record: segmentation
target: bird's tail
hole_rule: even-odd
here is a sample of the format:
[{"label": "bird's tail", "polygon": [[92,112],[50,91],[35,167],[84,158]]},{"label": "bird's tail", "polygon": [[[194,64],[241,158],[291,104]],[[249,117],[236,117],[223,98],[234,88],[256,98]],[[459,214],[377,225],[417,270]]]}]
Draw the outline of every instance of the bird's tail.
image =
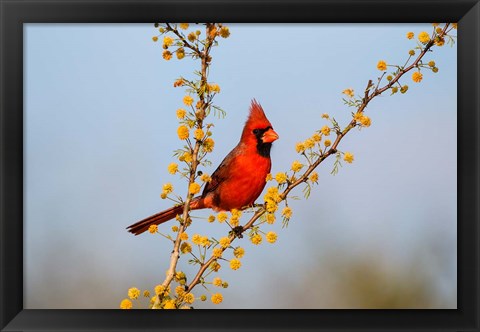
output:
[{"label": "bird's tail", "polygon": [[[128,231],[136,235],[138,235],[148,230],[151,225],[158,225],[165,222],[170,220],[183,213],[184,203],[170,208],[139,221],[138,222],[127,227]],[[202,208],[201,204],[201,200],[195,198],[190,204],[190,209],[192,210]]]}]

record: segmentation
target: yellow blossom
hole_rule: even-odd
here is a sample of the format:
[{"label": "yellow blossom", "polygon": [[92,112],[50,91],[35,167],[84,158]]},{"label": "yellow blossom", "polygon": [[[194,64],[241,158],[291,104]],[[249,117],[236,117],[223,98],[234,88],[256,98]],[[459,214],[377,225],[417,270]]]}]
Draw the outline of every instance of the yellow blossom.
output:
[{"label": "yellow blossom", "polygon": [[325,147],[329,147],[331,145],[331,141],[327,139],[327,141],[326,139],[324,143]]},{"label": "yellow blossom", "polygon": [[352,155],[350,152],[346,152],[344,155],[344,158],[343,159],[348,163],[352,163],[354,159],[353,153]]},{"label": "yellow blossom", "polygon": [[309,178],[311,182],[317,183],[318,181],[318,177],[319,177],[317,172],[312,172]]},{"label": "yellow blossom", "polygon": [[275,243],[277,239],[277,234],[275,232],[271,231],[267,233],[265,237],[268,242],[271,243]]},{"label": "yellow blossom", "polygon": [[201,244],[202,238],[199,234],[194,234],[191,239],[191,240],[194,244],[199,245]]},{"label": "yellow blossom", "polygon": [[222,282],[221,278],[217,277],[215,277],[212,282],[213,285],[219,287],[221,287],[222,283]]},{"label": "yellow blossom", "polygon": [[182,108],[181,108],[177,110],[176,113],[177,118],[182,119],[184,118],[186,114],[186,110]]},{"label": "yellow blossom", "polygon": [[220,270],[221,266],[217,261],[215,261],[211,263],[210,266],[210,267],[213,271],[218,272]]},{"label": "yellow blossom", "polygon": [[271,173],[268,173],[265,180],[267,182],[272,180],[273,178]]},{"label": "yellow blossom", "polygon": [[172,231],[174,232],[178,232],[179,228],[178,230],[178,226],[175,225],[171,227]]},{"label": "yellow blossom", "polygon": [[409,55],[411,56],[415,55],[415,51],[412,49],[410,50],[409,51]]},{"label": "yellow blossom", "polygon": [[175,174],[178,170],[178,165],[175,163],[170,163],[168,166],[168,172],[171,174]]},{"label": "yellow blossom", "polygon": [[296,144],[295,148],[297,153],[301,153],[305,151],[305,147],[303,143],[300,142]]},{"label": "yellow blossom", "polygon": [[171,183],[167,183],[163,185],[163,191],[165,194],[169,194],[169,193],[173,192],[173,185]]},{"label": "yellow blossom", "polygon": [[201,140],[203,139],[204,135],[204,133],[202,129],[201,128],[197,128],[194,132],[194,138],[200,141]]},{"label": "yellow blossom", "polygon": [[206,301],[207,299],[206,295],[201,295],[200,300],[202,301]]},{"label": "yellow blossom", "polygon": [[445,41],[446,40],[442,37],[436,37],[434,43],[435,41],[435,45],[440,47],[444,45]]},{"label": "yellow blossom", "polygon": [[189,25],[189,23],[181,23],[180,22],[179,27],[184,30],[188,29]]},{"label": "yellow blossom", "polygon": [[167,300],[164,305],[163,309],[176,309],[175,301],[173,300]]},{"label": "yellow blossom", "polygon": [[180,239],[183,241],[189,240],[188,239],[189,237],[187,233],[186,232],[182,232],[180,235]]},{"label": "yellow blossom", "polygon": [[180,140],[186,140],[189,136],[189,128],[184,125],[180,125],[177,130],[177,134]]},{"label": "yellow blossom", "polygon": [[321,117],[325,119],[329,119],[329,115],[327,113],[323,113]]},{"label": "yellow blossom", "polygon": [[390,75],[389,75],[385,78],[389,81],[390,81],[394,78]]},{"label": "yellow blossom", "polygon": [[362,117],[360,119],[360,123],[365,127],[369,127],[371,124],[371,120],[368,116],[362,115]]},{"label": "yellow blossom", "polygon": [[423,31],[418,34],[418,39],[420,42],[425,44],[426,43],[430,40],[430,36],[427,32]]},{"label": "yellow blossom", "polygon": [[292,164],[291,169],[295,172],[296,172],[300,171],[303,167],[304,165],[298,161],[294,161]]},{"label": "yellow blossom", "polygon": [[238,247],[234,249],[233,253],[236,258],[242,258],[244,256],[245,252],[244,248],[240,247]]},{"label": "yellow blossom", "polygon": [[165,289],[165,287],[164,286],[159,284],[160,285],[155,286],[154,290],[156,295],[160,295],[160,294],[164,293]]},{"label": "yellow blossom", "polygon": [[437,73],[438,72],[438,68],[437,67],[433,67],[432,70],[432,72]]},{"label": "yellow blossom", "polygon": [[179,296],[181,296],[185,294],[185,288],[179,285],[179,287],[178,285],[175,289],[175,293]]},{"label": "yellow blossom", "polygon": [[287,180],[287,175],[285,173],[281,172],[280,172],[276,174],[275,178],[278,183],[281,184],[285,183]]},{"label": "yellow blossom", "polygon": [[378,61],[377,65],[377,69],[381,71],[386,71],[387,67],[387,63],[383,60],[379,60],[381,61]]},{"label": "yellow blossom", "polygon": [[241,263],[240,260],[236,259],[232,259],[231,261],[230,259],[230,267],[232,270],[236,270],[240,268],[241,267]]},{"label": "yellow blossom", "polygon": [[423,78],[423,75],[419,72],[417,71],[412,74],[412,80],[417,83],[421,82]]},{"label": "yellow blossom", "polygon": [[134,287],[133,287],[128,290],[128,297],[131,299],[136,299],[138,298],[140,294],[140,290],[138,288]]},{"label": "yellow blossom", "polygon": [[442,33],[442,31],[443,31],[441,27],[437,27],[435,31],[437,31],[435,32],[439,34]]},{"label": "yellow blossom", "polygon": [[222,38],[228,38],[230,36],[230,32],[228,27],[226,26],[222,26],[219,33]]},{"label": "yellow blossom", "polygon": [[282,214],[285,218],[290,219],[293,213],[292,209],[290,207],[286,207],[282,210]]},{"label": "yellow blossom", "polygon": [[146,297],[150,297],[150,292],[147,290],[146,289],[143,293],[143,296]]},{"label": "yellow blossom", "polygon": [[185,97],[184,95],[183,102],[186,106],[191,106],[193,102],[193,98],[191,96],[187,95]]},{"label": "yellow blossom", "polygon": [[174,42],[174,39],[173,38],[169,36],[165,36],[163,41],[163,45],[169,47],[167,46],[171,46]]},{"label": "yellow blossom", "polygon": [[180,251],[184,254],[189,253],[192,251],[192,247],[191,247],[190,243],[186,242],[183,242],[180,247]]},{"label": "yellow blossom", "polygon": [[156,42],[158,41],[158,37],[157,36],[153,36],[152,39],[155,43]]},{"label": "yellow blossom", "polygon": [[121,309],[131,309],[133,305],[131,301],[129,299],[125,299],[121,301],[120,306]]},{"label": "yellow blossom", "polygon": [[190,42],[191,42],[195,41],[197,37],[195,33],[194,32],[190,32],[192,33],[189,33],[187,37]]},{"label": "yellow blossom", "polygon": [[208,218],[208,222],[211,223],[215,221],[215,216],[214,215],[210,215]]},{"label": "yellow blossom", "polygon": [[313,140],[314,139],[308,139],[304,141],[304,144],[305,148],[309,149],[310,148],[314,147],[315,143]]},{"label": "yellow blossom", "polygon": [[206,173],[203,173],[200,177],[201,181],[205,182],[209,182],[211,181],[211,177]]},{"label": "yellow blossom", "polygon": [[317,133],[315,133],[313,134],[311,139],[315,142],[320,142],[321,140],[321,135]]},{"label": "yellow blossom", "polygon": [[273,224],[275,221],[276,220],[275,215],[274,213],[267,213],[266,216],[266,222],[269,224]]},{"label": "yellow blossom", "polygon": [[407,36],[408,39],[413,39],[414,37],[414,33],[412,32],[408,32],[406,36]]},{"label": "yellow blossom", "polygon": [[207,236],[202,236],[204,237],[201,237],[200,241],[200,245],[204,247],[206,247],[210,245],[211,244]]},{"label": "yellow blossom", "polygon": [[435,61],[431,60],[433,61],[429,61],[428,64],[429,67],[435,67]]},{"label": "yellow blossom", "polygon": [[211,301],[215,304],[219,304],[223,301],[223,297],[222,294],[218,293],[216,293],[211,296]]},{"label": "yellow blossom", "polygon": [[330,128],[326,125],[321,128],[321,133],[325,136],[329,136],[330,134]]},{"label": "yellow blossom", "polygon": [[195,297],[192,293],[188,293],[184,295],[183,299],[186,303],[191,304],[195,301]]},{"label": "yellow blossom", "polygon": [[227,213],[223,212],[219,212],[221,213],[218,213],[217,218],[220,223],[222,223],[228,219],[228,217]]},{"label": "yellow blossom", "polygon": [[451,25],[453,29],[457,29],[458,24],[456,23],[452,23]]},{"label": "yellow blossom", "polygon": [[208,84],[208,88],[211,92],[220,93],[220,86],[217,84]]},{"label": "yellow blossom", "polygon": [[408,85],[403,85],[400,90],[401,93],[403,94],[407,92],[409,88]]},{"label": "yellow blossom", "polygon": [[214,140],[210,137],[208,137],[203,143],[203,147],[206,152],[212,152],[215,144]]},{"label": "yellow blossom", "polygon": [[168,61],[169,60],[172,58],[172,53],[170,51],[166,50],[164,50],[162,54],[162,57],[166,60]]},{"label": "yellow blossom", "polygon": [[398,87],[392,87],[391,90],[392,90],[392,94],[399,92],[398,91]]},{"label": "yellow blossom", "polygon": [[214,248],[212,252],[212,256],[216,258],[221,258],[223,253],[223,250],[220,248]]},{"label": "yellow blossom", "polygon": [[155,234],[157,232],[158,228],[158,226],[156,225],[150,225],[148,229],[148,230],[151,234]]},{"label": "yellow blossom", "polygon": [[181,60],[182,59],[185,57],[185,52],[184,48],[178,48],[176,52],[177,59]]},{"label": "yellow blossom", "polygon": [[229,238],[227,237],[222,237],[219,241],[219,243],[222,248],[226,248],[229,247],[231,242]]},{"label": "yellow blossom", "polygon": [[270,213],[274,213],[278,208],[278,206],[276,202],[271,200],[268,200],[266,206],[266,211]]},{"label": "yellow blossom", "polygon": [[200,192],[200,190],[201,186],[198,183],[194,182],[195,183],[191,183],[189,187],[189,193],[192,194],[196,194]]},{"label": "yellow blossom", "polygon": [[341,92],[351,98],[355,97],[354,96],[354,90],[350,88],[344,90]]},{"label": "yellow blossom", "polygon": [[255,245],[259,245],[262,241],[263,239],[261,235],[261,234],[256,233],[258,234],[255,234],[250,237],[250,241]]}]

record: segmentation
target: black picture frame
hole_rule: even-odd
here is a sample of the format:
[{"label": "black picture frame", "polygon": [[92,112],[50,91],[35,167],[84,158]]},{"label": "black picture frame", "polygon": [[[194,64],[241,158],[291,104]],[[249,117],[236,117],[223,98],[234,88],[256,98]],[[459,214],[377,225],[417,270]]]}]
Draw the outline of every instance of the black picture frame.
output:
[{"label": "black picture frame", "polygon": [[[480,5],[478,0],[368,1],[341,0],[333,1],[292,0],[230,1],[224,0],[170,1],[42,0],[0,0],[1,21],[0,158],[1,195],[0,204],[1,221],[0,225],[1,249],[0,327],[2,331],[111,330],[159,330],[163,331],[198,330],[249,330],[254,331],[278,330],[407,331],[479,331],[479,221],[478,217],[479,189],[479,76]],[[319,22],[358,23],[458,22],[458,252],[458,308],[449,310],[219,310],[164,311],[142,310],[23,310],[23,24],[44,22],[67,23],[133,23],[162,21],[207,21],[284,23]]]}]

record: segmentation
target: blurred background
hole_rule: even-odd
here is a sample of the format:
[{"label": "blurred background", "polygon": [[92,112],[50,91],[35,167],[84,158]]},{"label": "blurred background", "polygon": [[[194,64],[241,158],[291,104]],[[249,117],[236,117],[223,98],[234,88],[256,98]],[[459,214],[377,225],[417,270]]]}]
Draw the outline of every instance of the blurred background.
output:
[{"label": "blurred background", "polygon": [[[172,151],[182,146],[176,135],[176,109],[181,107],[185,91],[172,85],[180,75],[191,79],[199,64],[190,59],[163,61],[161,43],[151,42],[157,31],[152,24],[24,24],[24,60],[25,143],[24,194],[24,304],[27,309],[56,308],[117,308],[131,286],[150,290],[164,279],[172,246],[163,238],[147,233],[136,237],[124,230],[129,224],[171,206],[159,197],[164,183],[172,182],[178,194],[185,195],[187,185],[165,170],[174,159]],[[437,75],[425,70],[422,83],[414,83],[408,73],[401,82],[411,87],[406,94],[381,95],[366,108],[373,125],[369,128],[351,131],[338,148],[356,155],[353,164],[344,164],[337,175],[330,175],[333,159],[318,168],[320,178],[309,199],[289,202],[294,213],[287,229],[279,222],[264,229],[277,231],[278,242],[253,246],[247,239],[237,242],[247,250],[240,269],[232,272],[226,264],[218,274],[231,285],[223,290],[224,302],[220,305],[196,302],[195,308],[457,308],[456,102],[456,47],[444,46],[427,55],[425,61],[434,60],[439,68]],[[237,144],[252,97],[261,103],[280,138],[272,147],[273,174],[289,169],[292,161],[299,158],[293,146],[326,124],[320,114],[329,113],[343,126],[347,124],[353,109],[343,105],[341,92],[348,87],[361,94],[369,78],[375,81],[380,74],[375,65],[379,60],[402,65],[417,42],[404,37],[408,31],[432,33],[432,24],[230,24],[231,36],[214,49],[209,79],[222,87],[216,101],[227,113],[226,119],[214,119],[215,150],[210,156],[214,166],[203,170],[211,174],[226,154]],[[228,225],[195,220],[188,233],[225,235]],[[182,259],[179,268],[191,276],[196,270]],[[160,226],[160,231],[169,232],[172,222]],[[196,216],[207,216],[210,211],[194,212]],[[301,187],[292,193],[302,197]]]}]

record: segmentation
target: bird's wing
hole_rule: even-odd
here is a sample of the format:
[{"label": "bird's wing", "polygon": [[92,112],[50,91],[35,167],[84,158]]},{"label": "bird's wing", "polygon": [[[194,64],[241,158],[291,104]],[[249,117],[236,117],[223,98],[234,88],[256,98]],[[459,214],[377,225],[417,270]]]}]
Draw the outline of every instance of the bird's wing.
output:
[{"label": "bird's wing", "polygon": [[233,168],[231,166],[235,159],[239,154],[238,149],[233,149],[224,159],[211,176],[211,181],[207,183],[202,193],[202,197],[205,197],[209,193],[215,191],[221,183],[231,177],[231,173]]}]

